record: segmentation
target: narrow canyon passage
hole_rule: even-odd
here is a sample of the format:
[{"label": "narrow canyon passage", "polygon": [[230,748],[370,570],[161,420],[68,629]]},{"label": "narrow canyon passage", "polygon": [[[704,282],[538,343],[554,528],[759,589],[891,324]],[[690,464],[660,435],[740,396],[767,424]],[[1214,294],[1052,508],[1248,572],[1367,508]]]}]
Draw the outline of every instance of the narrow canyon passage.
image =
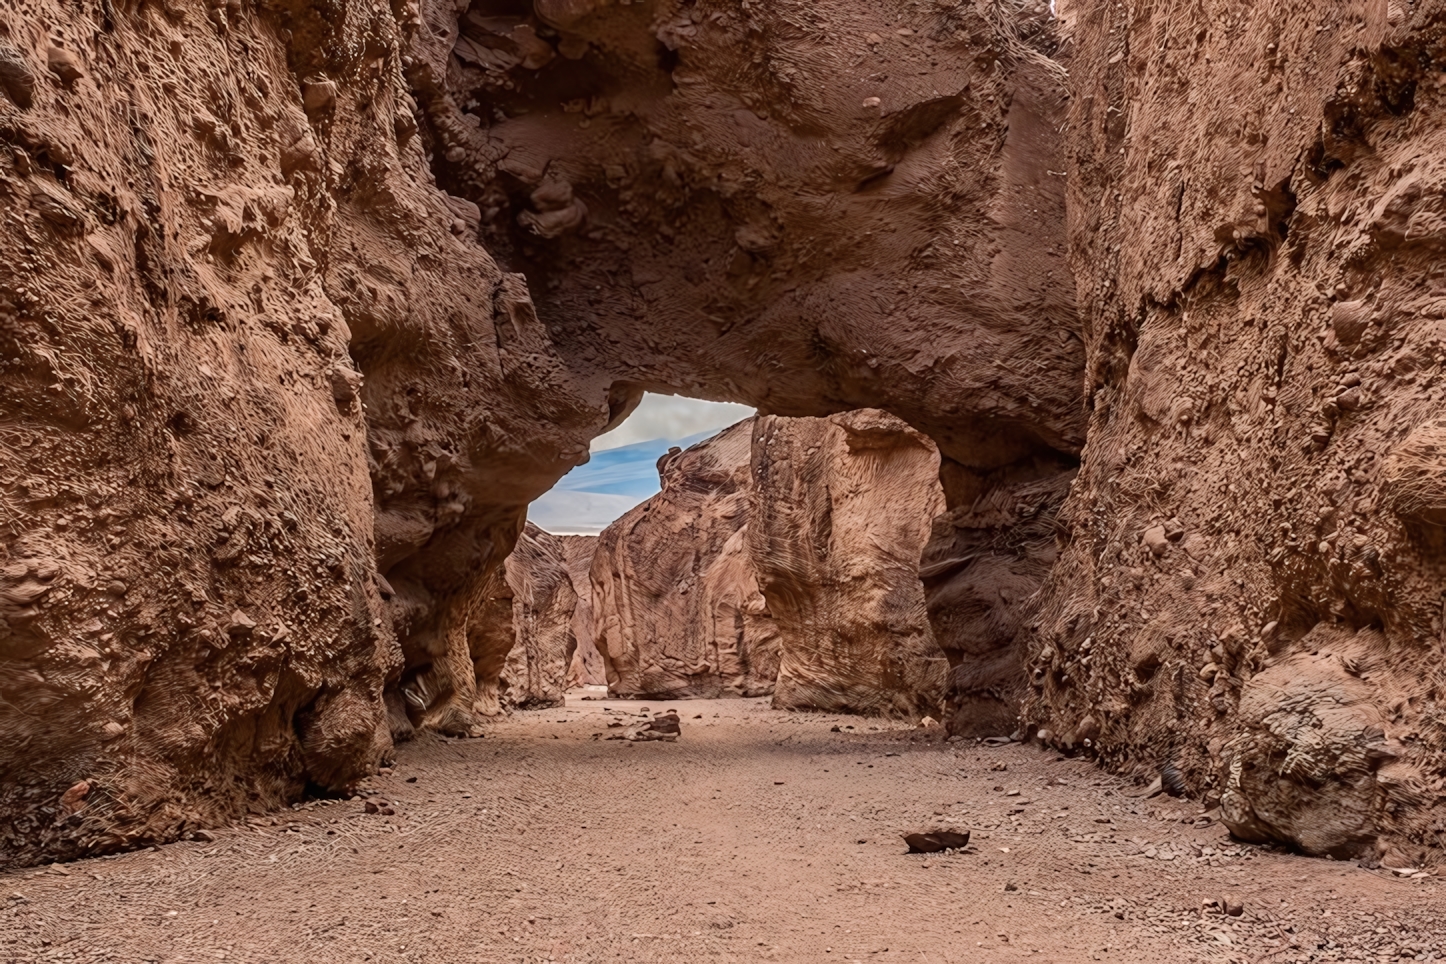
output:
[{"label": "narrow canyon passage", "polygon": [[[426,735],[399,748],[396,763],[351,800],[306,803],[194,841],[59,866],[0,874],[0,960],[493,962],[906,961],[1248,961],[1435,960],[1446,951],[1437,913],[1445,896],[1436,878],[1409,879],[1236,843],[1188,801],[1152,798],[1083,762],[1017,743],[999,748],[863,718],[774,711],[762,699],[641,703],[582,698],[575,690],[565,708],[517,712],[476,741]],[[643,710],[677,709],[683,734],[674,744],[606,740]],[[944,856],[905,856],[900,833],[938,826],[972,830],[968,851]],[[1200,908],[1206,899],[1240,904],[1239,917]]]}]

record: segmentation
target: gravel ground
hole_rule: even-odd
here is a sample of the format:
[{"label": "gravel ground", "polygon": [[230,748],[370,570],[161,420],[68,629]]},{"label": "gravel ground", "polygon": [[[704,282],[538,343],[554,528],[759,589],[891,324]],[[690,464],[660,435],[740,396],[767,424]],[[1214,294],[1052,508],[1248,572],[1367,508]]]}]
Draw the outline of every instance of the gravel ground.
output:
[{"label": "gravel ground", "polygon": [[[756,700],[631,703],[574,697],[566,708],[517,714],[474,741],[426,737],[399,750],[396,766],[376,776],[355,800],[310,802],[192,842],[61,866],[0,873],[0,961],[690,962],[1239,961],[1425,961],[1446,958],[1446,890],[1429,873],[1411,878],[1239,844],[1190,802],[1139,798],[1137,789],[1084,763],[1018,744],[995,748],[857,718],[779,712]],[[684,726],[677,743],[607,740],[644,709],[677,708]],[[971,830],[970,848],[950,855],[906,855],[901,834],[935,827]]]}]

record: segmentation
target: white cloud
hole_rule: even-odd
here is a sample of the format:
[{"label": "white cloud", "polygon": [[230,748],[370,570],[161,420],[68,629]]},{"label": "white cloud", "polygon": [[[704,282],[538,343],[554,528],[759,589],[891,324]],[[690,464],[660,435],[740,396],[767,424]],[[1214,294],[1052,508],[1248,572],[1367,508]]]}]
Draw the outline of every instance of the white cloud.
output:
[{"label": "white cloud", "polygon": [[[700,440],[755,413],[745,405],[708,402],[685,398],[648,394],[621,426],[593,442],[592,451],[597,458],[573,470],[560,483],[529,506],[529,519],[544,529],[557,534],[595,534],[658,491],[656,461],[672,444]],[[614,451],[627,446],[633,446],[625,451]]]},{"label": "white cloud", "polygon": [[550,533],[561,535],[595,535],[643,500],[634,497],[555,489],[546,493],[529,506],[528,519]]},{"label": "white cloud", "polygon": [[618,427],[592,441],[591,451],[598,452],[640,442],[658,439],[677,440],[705,431],[715,432],[753,414],[755,410],[746,405],[705,401],[682,397],[648,393],[634,412]]}]

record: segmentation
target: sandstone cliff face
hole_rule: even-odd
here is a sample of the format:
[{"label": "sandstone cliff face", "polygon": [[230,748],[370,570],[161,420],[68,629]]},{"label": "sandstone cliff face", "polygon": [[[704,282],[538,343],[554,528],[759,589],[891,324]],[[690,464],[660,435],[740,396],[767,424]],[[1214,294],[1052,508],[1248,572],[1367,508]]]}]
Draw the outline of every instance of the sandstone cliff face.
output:
[{"label": "sandstone cliff face", "polygon": [[516,638],[498,683],[503,706],[527,709],[563,705],[576,646],[572,623],[578,599],[571,580],[566,553],[562,540],[529,523],[505,563],[506,580],[513,590],[512,621]]},{"label": "sandstone cliff face", "polygon": [[1242,837],[1288,841],[1313,854],[1383,856],[1398,866],[1419,859],[1416,847],[1446,843],[1441,768],[1446,759],[1441,586],[1446,585],[1439,408],[1446,291],[1438,264],[1446,241],[1446,105],[1439,80],[1446,7],[1394,2],[1298,5],[1286,16],[1263,6],[1152,7],[1144,4],[1061,3],[1076,41],[1069,134],[1071,254],[1086,331],[1091,422],[1082,470],[1061,517],[1067,539],[1049,584],[1032,666],[1037,689],[1031,713],[1058,741],[1093,744],[1105,760],[1120,767],[1176,759],[1192,791],[1223,797],[1225,822]]},{"label": "sandstone cliff face", "polygon": [[433,184],[401,72],[403,37],[388,10],[368,4],[230,6],[26,3],[6,10],[0,39],[0,417],[0,771],[0,837],[12,859],[54,858],[160,839],[294,798],[309,781],[338,790],[369,771],[388,750],[381,690],[404,666],[397,624],[414,654],[439,652],[432,629],[466,579],[507,553],[525,503],[585,453],[586,439],[608,420],[606,391],[585,402],[566,381],[521,280],[501,273]]},{"label": "sandstone cliff face", "polygon": [[[308,782],[343,788],[386,753],[385,717],[406,732],[405,674],[424,719],[469,729],[477,692],[469,629],[474,610],[500,598],[490,579],[518,533],[524,505],[586,454],[587,440],[628,413],[646,386],[751,401],[799,414],[886,403],[931,429],[960,463],[991,468],[1080,443],[1082,422],[1073,389],[1080,364],[1063,249],[1052,130],[1062,106],[1060,74],[1018,36],[1049,49],[1038,15],[787,5],[743,12],[728,5],[498,5],[328,3],[72,5],[26,0],[0,26],[0,162],[10,219],[0,231],[5,444],[4,627],[5,835],[27,860],[158,839],[292,797]],[[55,826],[61,794],[85,781],[85,809]],[[988,364],[999,354],[1036,359],[1038,370]],[[822,31],[848,42],[801,47],[794,38]],[[479,238],[529,278],[498,270]],[[841,71],[866,49],[875,73]]]},{"label": "sandstone cliff face", "polygon": [[568,686],[606,685],[606,671],[593,637],[593,614],[590,570],[597,543],[597,536],[562,536],[561,541],[566,560],[568,575],[577,598],[571,625],[576,646],[569,670]]},{"label": "sandstone cliff face", "polygon": [[639,698],[714,698],[722,696],[759,696],[772,692],[778,669],[778,634],[751,570],[746,539],[750,508],[749,463],[753,419],[747,419],[684,451],[674,450],[658,461],[662,491],[609,526],[598,538],[591,571],[594,636],[612,695]]},{"label": "sandstone cliff face", "polygon": [[773,700],[776,707],[913,716],[939,715],[948,665],[929,628],[918,564],[934,517],[944,506],[938,480],[939,456],[932,442],[891,415],[867,410],[821,419],[757,418],[752,429],[752,483],[747,545],[763,594],[779,630],[783,654]]}]

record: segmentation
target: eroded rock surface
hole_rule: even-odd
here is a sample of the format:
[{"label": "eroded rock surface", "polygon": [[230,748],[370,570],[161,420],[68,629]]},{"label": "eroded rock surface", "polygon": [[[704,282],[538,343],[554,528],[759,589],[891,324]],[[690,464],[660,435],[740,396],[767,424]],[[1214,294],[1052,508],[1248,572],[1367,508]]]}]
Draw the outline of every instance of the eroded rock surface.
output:
[{"label": "eroded rock surface", "polygon": [[948,664],[930,629],[919,574],[920,555],[929,536],[931,519],[944,508],[938,477],[939,455],[930,440],[887,413],[865,410],[819,419],[757,418],[752,427],[752,481],[748,549],[765,599],[778,627],[783,653],[773,700],[776,707],[914,716],[939,715]]},{"label": "eroded rock surface", "polygon": [[919,567],[933,636],[949,660],[946,721],[952,735],[1003,736],[1019,729],[1021,704],[1028,690],[1026,673],[1031,625],[1038,611],[1039,591],[1057,555],[1057,514],[1074,475],[1060,458],[1046,458],[988,473],[978,473],[947,461],[939,473],[950,509],[936,518]]},{"label": "eroded rock surface", "polygon": [[606,670],[594,640],[591,578],[590,574],[593,557],[597,544],[597,536],[560,536],[569,575],[577,600],[573,613],[572,628],[576,647],[569,670],[569,687],[592,685],[606,685]]},{"label": "eroded rock surface", "polygon": [[1437,514],[1443,501],[1439,395],[1446,303],[1439,263],[1446,240],[1446,102],[1439,80],[1446,12],[1439,3],[1305,4],[1284,15],[1250,4],[1192,9],[1074,2],[1060,5],[1075,41],[1069,126],[1071,255],[1088,349],[1089,440],[1081,471],[1060,518],[1065,542],[1049,582],[1031,668],[1039,686],[1031,713],[1062,744],[1091,743],[1109,764],[1150,769],[1173,757],[1194,794],[1227,798],[1226,820],[1235,832],[1326,852],[1415,862],[1420,846],[1446,844],[1441,774],[1446,740],[1440,717],[1446,548]]},{"label": "eroded rock surface", "polygon": [[[1024,4],[553,0],[457,3],[73,4],[19,0],[0,29],[0,704],[0,841],[21,862],[114,850],[355,781],[415,722],[464,733],[477,724],[481,611],[512,598],[497,566],[517,539],[524,508],[651,388],[749,402],[776,416],[884,407],[938,443],[947,508],[924,558],[930,620],[950,662],[955,729],[1001,727],[1024,679],[1027,716],[1053,741],[1125,769],[1177,762],[1192,794],[1225,797],[1237,832],[1406,862],[1443,841],[1441,700],[1446,553],[1439,381],[1446,293],[1437,267],[1446,234],[1441,65],[1446,14],[1438,1],[1189,8],[1082,0]],[[1308,735],[1315,713],[1329,748],[1276,788],[1257,779]],[[844,564],[800,542],[764,587]],[[823,533],[824,501],[793,492],[801,532]],[[1320,662],[1323,638],[1364,670]],[[1332,800],[1360,819],[1318,826]]]},{"label": "eroded rock surface", "polygon": [[[0,837],[11,860],[54,859],[161,839],[295,798],[308,783],[339,790],[370,771],[389,750],[382,687],[404,669],[403,649],[436,658],[435,626],[466,578],[507,553],[527,502],[585,453],[587,438],[609,418],[606,391],[584,398],[567,380],[520,278],[504,274],[474,238],[452,231],[457,217],[434,183],[401,70],[403,38],[389,10],[371,5],[66,5],[28,0],[7,7],[0,34],[0,417],[0,770]],[[82,799],[61,797],[84,782]]]},{"label": "eroded rock surface", "polygon": [[526,274],[543,322],[580,377],[760,405],[772,415],[818,416],[862,406],[887,408],[936,439],[946,456],[991,470],[1047,450],[1076,452],[1083,439],[1078,374],[1084,365],[1063,234],[1064,163],[1057,133],[1066,109],[1064,71],[1045,56],[1055,42],[1046,6],[797,0],[741,5],[734,0],[644,0],[635,3],[477,0],[466,6],[430,0],[409,77],[418,91],[441,182],[478,205],[483,240],[502,262]]},{"label": "eroded rock surface", "polygon": [[504,564],[489,569],[466,604],[465,650],[448,651],[443,660],[421,660],[407,667],[400,688],[413,728],[430,728],[456,736],[483,735],[482,721],[518,708],[538,708],[563,704],[575,648],[573,620],[577,597],[570,578],[561,539],[528,522]]},{"label": "eroded rock surface", "polygon": [[573,586],[563,540],[529,523],[504,564],[506,580],[513,592],[512,619],[516,641],[506,661],[499,683],[500,699],[504,707],[528,709],[563,705],[569,674],[577,646],[573,628],[578,595]]},{"label": "eroded rock surface", "polygon": [[779,637],[751,569],[746,535],[750,513],[750,457],[753,419],[747,419],[684,451],[674,450],[658,460],[662,491],[620,518],[598,537],[591,570],[594,636],[611,695],[641,698],[715,698],[721,696],[761,696],[772,692],[779,665]]}]

